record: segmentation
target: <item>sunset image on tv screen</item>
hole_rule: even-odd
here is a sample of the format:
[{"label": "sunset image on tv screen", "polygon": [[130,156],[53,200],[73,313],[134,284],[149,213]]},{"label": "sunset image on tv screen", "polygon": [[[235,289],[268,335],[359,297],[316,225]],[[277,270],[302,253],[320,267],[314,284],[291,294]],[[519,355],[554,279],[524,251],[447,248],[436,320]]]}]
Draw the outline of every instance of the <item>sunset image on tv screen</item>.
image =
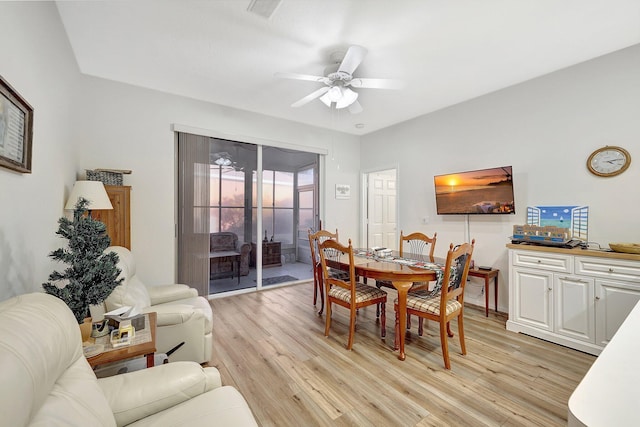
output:
[{"label": "sunset image on tv screen", "polygon": [[515,213],[512,174],[512,166],[502,167],[442,175],[434,177],[437,210],[437,214],[508,214]]}]

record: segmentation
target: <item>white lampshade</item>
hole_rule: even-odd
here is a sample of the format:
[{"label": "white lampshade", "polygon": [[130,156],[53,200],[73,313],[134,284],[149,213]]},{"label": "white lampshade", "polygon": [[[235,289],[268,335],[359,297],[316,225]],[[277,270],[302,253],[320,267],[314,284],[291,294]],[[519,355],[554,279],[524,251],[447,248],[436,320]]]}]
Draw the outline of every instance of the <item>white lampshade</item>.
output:
[{"label": "white lampshade", "polygon": [[81,196],[89,201],[87,208],[89,210],[95,210],[114,209],[107,194],[103,183],[99,181],[76,181],[65,206],[66,210],[74,210],[78,200]]},{"label": "white lampshade", "polygon": [[342,97],[337,101],[336,105],[336,109],[341,109],[349,106],[356,101],[358,97],[358,93],[348,88],[343,88],[342,93]]}]

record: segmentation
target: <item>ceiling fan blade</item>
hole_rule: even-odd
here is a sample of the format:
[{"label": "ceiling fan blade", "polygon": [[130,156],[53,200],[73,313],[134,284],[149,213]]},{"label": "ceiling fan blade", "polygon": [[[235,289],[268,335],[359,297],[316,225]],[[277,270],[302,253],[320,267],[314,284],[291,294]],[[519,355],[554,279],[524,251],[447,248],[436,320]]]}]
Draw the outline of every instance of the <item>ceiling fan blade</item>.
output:
[{"label": "ceiling fan blade", "polygon": [[327,84],[331,82],[327,77],[310,75],[305,74],[289,73],[279,72],[274,74],[275,77],[282,78],[300,80],[320,82]]},{"label": "ceiling fan blade", "polygon": [[349,112],[353,114],[357,114],[362,112],[363,111],[363,107],[361,105],[358,101],[354,101],[348,108]]},{"label": "ceiling fan blade", "polygon": [[321,96],[327,92],[331,89],[327,86],[325,86],[315,91],[301,99],[291,105],[293,107],[299,107],[304,105]]},{"label": "ceiling fan blade", "polygon": [[355,70],[359,65],[362,61],[367,52],[366,48],[356,45],[350,47],[346,53],[344,58],[338,69],[338,72],[344,72],[352,75]]},{"label": "ceiling fan blade", "polygon": [[349,83],[349,85],[355,88],[365,88],[388,89],[402,89],[405,83],[399,80],[389,79],[363,78],[353,78]]}]

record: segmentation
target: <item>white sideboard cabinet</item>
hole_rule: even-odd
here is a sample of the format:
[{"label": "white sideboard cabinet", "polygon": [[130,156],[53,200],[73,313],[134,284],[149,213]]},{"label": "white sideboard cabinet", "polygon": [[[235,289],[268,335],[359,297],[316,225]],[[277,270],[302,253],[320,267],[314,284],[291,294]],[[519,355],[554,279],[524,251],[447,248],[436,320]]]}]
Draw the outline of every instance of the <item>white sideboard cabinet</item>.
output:
[{"label": "white sideboard cabinet", "polygon": [[508,244],[510,268],[509,295],[509,317],[506,330],[523,333],[593,354],[598,355],[613,336],[640,298],[640,255],[577,249],[567,249]]}]

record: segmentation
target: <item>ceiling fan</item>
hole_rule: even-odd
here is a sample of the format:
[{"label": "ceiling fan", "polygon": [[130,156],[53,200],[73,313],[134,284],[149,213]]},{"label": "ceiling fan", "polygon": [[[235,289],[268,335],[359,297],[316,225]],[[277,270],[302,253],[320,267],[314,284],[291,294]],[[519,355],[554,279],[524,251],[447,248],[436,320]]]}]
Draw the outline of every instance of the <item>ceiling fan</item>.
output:
[{"label": "ceiling fan", "polygon": [[231,168],[236,171],[240,170],[244,170],[244,167],[239,165],[236,161],[232,160],[232,156],[227,152],[215,152],[217,153],[212,153],[211,158],[211,162],[223,168]]},{"label": "ceiling fan", "polygon": [[336,109],[348,108],[351,113],[359,113],[364,109],[357,100],[359,94],[351,88],[400,89],[403,84],[397,80],[389,79],[367,78],[354,77],[353,73],[365,57],[367,50],[359,45],[350,46],[342,59],[335,58],[336,62],[325,69],[325,76],[320,76],[292,73],[275,73],[276,77],[299,80],[313,81],[324,83],[325,86],[313,92],[292,104],[291,107],[300,107],[316,99],[320,99],[329,108],[334,104]]}]

